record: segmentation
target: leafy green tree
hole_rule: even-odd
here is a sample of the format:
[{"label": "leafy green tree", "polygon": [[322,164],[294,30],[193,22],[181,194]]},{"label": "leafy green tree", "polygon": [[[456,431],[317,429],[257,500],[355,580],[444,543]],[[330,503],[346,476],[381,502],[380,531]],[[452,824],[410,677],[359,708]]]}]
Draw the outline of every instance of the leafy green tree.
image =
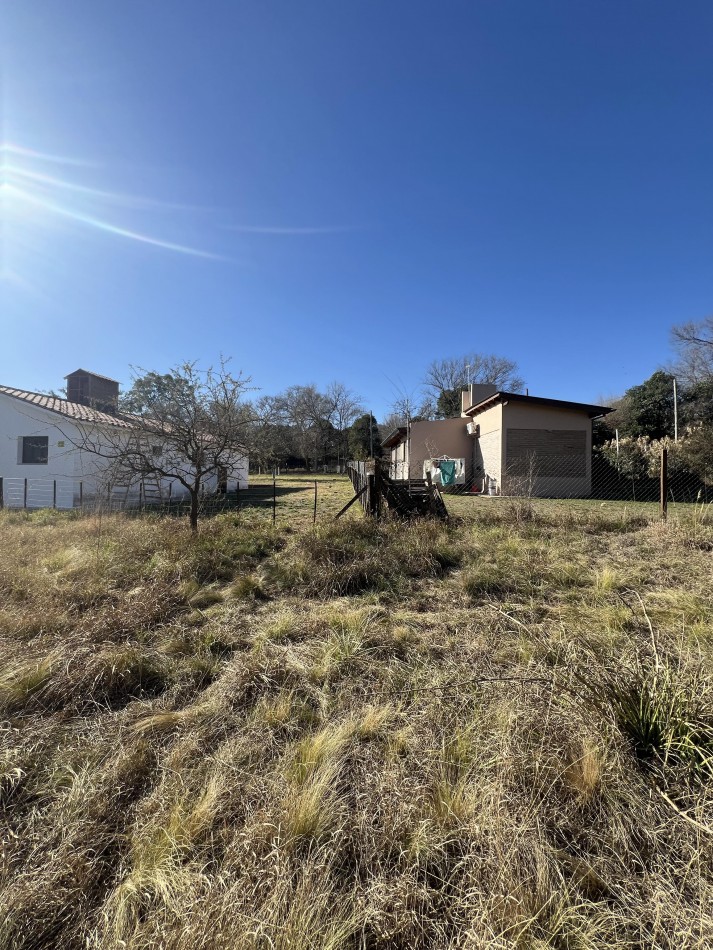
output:
[{"label": "leafy green tree", "polygon": [[349,453],[353,460],[364,460],[372,457],[381,458],[382,452],[379,430],[375,417],[371,413],[366,413],[355,420],[349,429],[348,436]]},{"label": "leafy green tree", "polygon": [[190,399],[190,383],[181,372],[162,374],[150,371],[134,377],[131,388],[120,396],[119,405],[120,412],[139,416],[147,412],[154,406],[175,399],[179,390],[183,399]]},{"label": "leafy green tree", "polygon": [[673,377],[667,372],[659,370],[643,383],[628,389],[624,397],[625,405],[625,434],[635,439],[641,436],[646,436],[651,439],[660,439],[674,434],[674,408]]},{"label": "leafy green tree", "polygon": [[688,386],[682,393],[681,408],[683,420],[687,425],[694,425],[701,424],[705,426],[713,426],[713,376]]},{"label": "leafy green tree", "polygon": [[687,430],[683,438],[679,443],[682,458],[687,469],[699,476],[708,485],[713,484],[713,426],[699,425]]},{"label": "leafy green tree", "polygon": [[442,391],[437,398],[436,407],[436,414],[438,418],[446,419],[455,417],[461,415],[461,400],[462,388],[457,388]]}]

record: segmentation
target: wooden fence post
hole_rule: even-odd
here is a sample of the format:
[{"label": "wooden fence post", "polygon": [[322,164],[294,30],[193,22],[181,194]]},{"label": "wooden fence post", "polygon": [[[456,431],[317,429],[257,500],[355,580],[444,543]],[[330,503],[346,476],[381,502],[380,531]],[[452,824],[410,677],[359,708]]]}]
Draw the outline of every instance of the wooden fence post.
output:
[{"label": "wooden fence post", "polygon": [[665,520],[667,517],[668,483],[667,454],[667,448],[663,447],[661,451],[660,491],[660,508],[661,518]]},{"label": "wooden fence post", "polygon": [[368,513],[373,517],[376,513],[376,505],[377,501],[376,494],[376,488],[375,483],[376,477],[374,473],[369,473],[367,476],[367,507]]},{"label": "wooden fence post", "polygon": [[0,509],[4,508],[4,484],[3,479],[4,478],[0,477]]},{"label": "wooden fence post", "polygon": [[272,520],[274,525],[276,521],[276,478],[273,472],[273,513],[272,511],[273,516]]},{"label": "wooden fence post", "polygon": [[317,512],[317,499],[318,483],[315,478],[314,487],[314,501],[313,520],[313,524],[317,523],[316,522]]}]

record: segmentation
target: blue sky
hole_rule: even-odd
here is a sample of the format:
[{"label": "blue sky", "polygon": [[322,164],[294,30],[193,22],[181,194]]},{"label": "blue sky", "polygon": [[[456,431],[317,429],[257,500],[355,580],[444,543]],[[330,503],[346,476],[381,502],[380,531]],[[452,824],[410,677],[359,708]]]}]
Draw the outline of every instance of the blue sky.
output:
[{"label": "blue sky", "polygon": [[204,0],[26,0],[4,4],[1,22],[0,383],[35,389],[59,388],[65,374],[80,366],[129,382],[131,365],[162,371],[186,358],[211,363],[223,352],[268,394],[292,384],[344,381],[380,416],[399,391],[415,390],[429,361],[474,350],[503,354],[517,361],[531,393],[590,402],[640,382],[669,358],[669,327],[713,311],[713,4],[703,3],[518,0]]}]

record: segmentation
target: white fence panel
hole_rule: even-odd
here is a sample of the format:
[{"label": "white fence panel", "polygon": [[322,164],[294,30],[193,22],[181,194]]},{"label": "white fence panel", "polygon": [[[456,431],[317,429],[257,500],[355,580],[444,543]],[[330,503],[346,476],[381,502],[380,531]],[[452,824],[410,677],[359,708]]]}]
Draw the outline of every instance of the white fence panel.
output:
[{"label": "white fence panel", "polygon": [[17,509],[35,509],[46,508],[71,509],[78,503],[79,495],[79,483],[67,478],[55,479],[38,478],[4,477],[3,482],[3,505],[8,508]]}]

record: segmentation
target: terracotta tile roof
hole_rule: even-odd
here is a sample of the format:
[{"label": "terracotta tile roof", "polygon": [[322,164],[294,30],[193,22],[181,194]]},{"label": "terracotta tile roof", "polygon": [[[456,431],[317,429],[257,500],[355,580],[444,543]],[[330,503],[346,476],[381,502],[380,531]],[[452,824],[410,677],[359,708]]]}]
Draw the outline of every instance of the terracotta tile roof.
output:
[{"label": "terracotta tile roof", "polygon": [[56,397],[8,387],[0,386],[0,393],[15,398],[24,402],[80,422],[90,422],[109,425],[124,428],[132,428],[131,422],[124,417],[96,410],[87,406]]}]

